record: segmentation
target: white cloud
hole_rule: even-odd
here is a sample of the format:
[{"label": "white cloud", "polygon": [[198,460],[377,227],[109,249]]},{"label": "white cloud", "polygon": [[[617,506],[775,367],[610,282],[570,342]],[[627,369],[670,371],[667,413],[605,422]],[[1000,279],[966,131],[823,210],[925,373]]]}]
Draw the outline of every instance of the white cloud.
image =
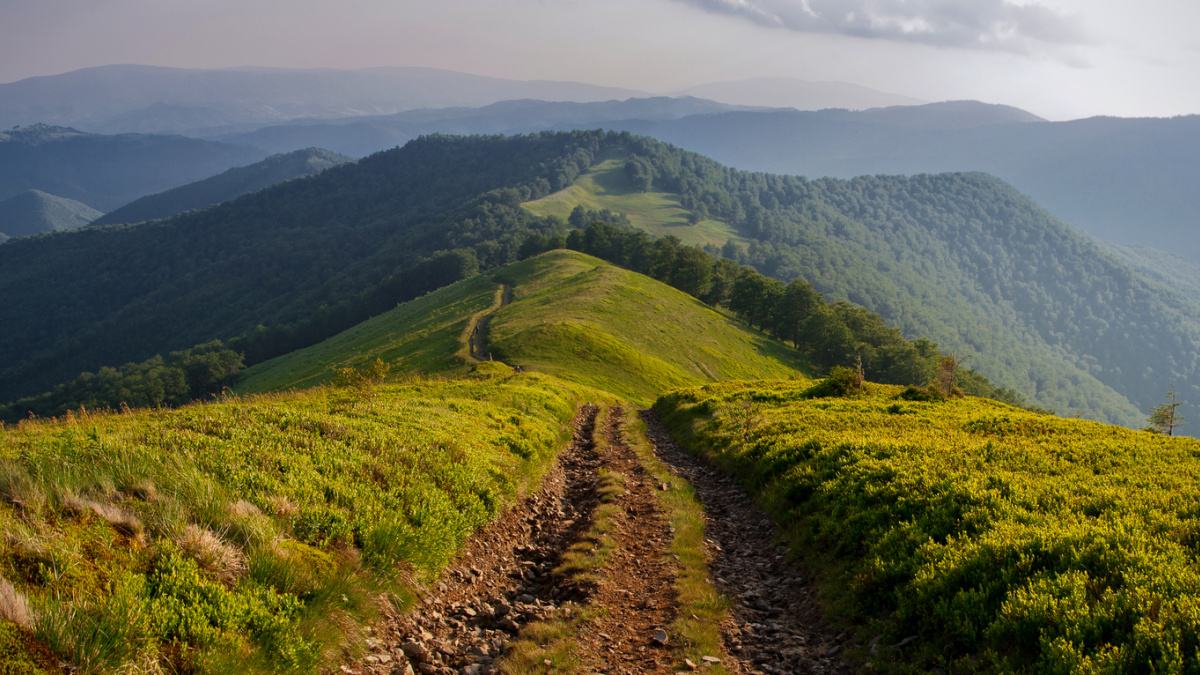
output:
[{"label": "white cloud", "polygon": [[802,32],[843,34],[857,37],[921,43],[935,46],[1002,51],[1028,54],[1069,46],[1088,44],[1091,40],[1079,17],[1055,11],[1041,4],[1033,3],[1018,4],[1008,0],[676,0],[710,12],[739,16],[762,25]]}]

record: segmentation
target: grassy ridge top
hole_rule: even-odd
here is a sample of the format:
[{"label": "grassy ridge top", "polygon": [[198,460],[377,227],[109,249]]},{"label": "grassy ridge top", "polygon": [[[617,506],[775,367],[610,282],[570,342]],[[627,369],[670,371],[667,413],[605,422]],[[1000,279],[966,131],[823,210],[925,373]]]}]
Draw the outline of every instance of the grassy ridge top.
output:
[{"label": "grassy ridge top", "polygon": [[723,245],[730,239],[743,240],[726,222],[706,218],[693,225],[688,222],[689,211],[682,206],[678,195],[657,191],[636,191],[625,171],[625,162],[631,156],[628,150],[620,148],[601,153],[596,159],[596,163],[577,177],[572,185],[543,198],[523,203],[523,207],[538,216],[554,216],[566,219],[577,205],[596,212],[606,209],[626,215],[631,224],[657,237],[673,235],[689,245]]},{"label": "grassy ridge top", "polygon": [[488,348],[497,360],[610,392],[635,401],[648,402],[668,389],[716,380],[789,377],[805,366],[797,353],[668,285],[577,252],[559,249],[435,291],[314,346],[249,368],[237,391],[253,393],[327,382],[341,366],[359,366],[381,357],[396,375],[411,372],[452,374],[467,372],[464,338],[472,319],[494,305],[501,282],[513,288],[513,301],[495,312],[487,331]]},{"label": "grassy ridge top", "polygon": [[866,625],[863,642],[883,632],[898,641],[908,635],[921,636],[913,660],[924,670],[936,667],[952,672],[1192,672],[1200,667],[1200,573],[1194,565],[1200,550],[1196,515],[1200,509],[1200,442],[1089,422],[1033,414],[991,401],[970,398],[934,404],[900,400],[898,387],[871,385],[866,396],[816,399],[810,382],[716,384],[670,393],[655,406],[675,432],[754,488],[784,526],[798,532],[797,545],[805,554],[825,557],[825,581],[847,615]]},{"label": "grassy ridge top", "polygon": [[569,435],[571,418],[582,396],[602,403],[606,397],[534,373],[493,377],[415,382],[370,390],[319,388],[304,392],[232,399],[170,411],[88,415],[0,428],[0,575],[27,597],[37,639],[84,672],[124,672],[133,666],[172,672],[315,672],[340,658],[340,646],[355,639],[357,623],[372,617],[381,591],[405,593],[406,578],[437,573],[465,538],[536,481]]},{"label": "grassy ridge top", "polygon": [[647,402],[669,388],[716,380],[789,377],[804,367],[799,354],[682,292],[640,274],[623,270],[593,257],[569,251],[556,251],[507,267],[496,275],[514,286],[514,302],[496,312],[489,329],[491,350],[504,361],[602,389],[635,401]]}]

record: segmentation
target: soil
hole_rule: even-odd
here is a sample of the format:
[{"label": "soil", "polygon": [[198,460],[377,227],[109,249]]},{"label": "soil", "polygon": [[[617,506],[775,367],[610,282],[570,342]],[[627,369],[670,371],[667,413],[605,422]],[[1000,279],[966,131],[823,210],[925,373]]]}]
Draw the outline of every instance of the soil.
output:
[{"label": "soil", "polygon": [[[369,632],[367,655],[340,668],[346,673],[436,673],[440,675],[484,675],[498,671],[496,662],[525,625],[554,615],[569,617],[585,608],[600,609],[576,634],[577,654],[588,672],[611,674],[675,673],[679,664],[669,641],[663,646],[654,637],[675,618],[674,581],[679,569],[668,552],[673,533],[654,495],[659,487],[621,435],[622,408],[610,408],[604,432],[608,447],[601,453],[595,440],[597,407],[588,403],[577,412],[574,438],[545,476],[539,489],[471,538],[437,584],[424,590],[416,607],[407,613],[391,612]],[[733,602],[722,631],[727,654],[720,656],[722,665],[731,673],[849,673],[841,658],[842,642],[822,619],[816,593],[775,542],[772,525],[734,482],[678,447],[650,412],[642,411],[658,456],[679,478],[691,482],[705,505],[713,581]],[[617,506],[609,535],[617,542],[596,582],[582,584],[555,574],[566,550],[588,533],[597,506],[600,469],[622,473],[626,491],[612,500]]]}]

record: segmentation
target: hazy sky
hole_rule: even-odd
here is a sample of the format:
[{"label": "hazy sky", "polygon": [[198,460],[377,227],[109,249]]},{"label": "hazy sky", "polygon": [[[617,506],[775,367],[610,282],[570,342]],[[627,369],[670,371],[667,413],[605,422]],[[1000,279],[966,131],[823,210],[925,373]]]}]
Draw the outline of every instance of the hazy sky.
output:
[{"label": "hazy sky", "polygon": [[767,76],[846,81],[927,100],[972,99],[1014,105],[1056,120],[1093,115],[1154,116],[1200,113],[1200,3],[1175,0],[695,0],[237,0],[0,0],[0,83],[115,62],[205,68],[256,66],[357,68],[375,66],[420,65],[509,78],[574,80],[662,93],[705,82]]}]

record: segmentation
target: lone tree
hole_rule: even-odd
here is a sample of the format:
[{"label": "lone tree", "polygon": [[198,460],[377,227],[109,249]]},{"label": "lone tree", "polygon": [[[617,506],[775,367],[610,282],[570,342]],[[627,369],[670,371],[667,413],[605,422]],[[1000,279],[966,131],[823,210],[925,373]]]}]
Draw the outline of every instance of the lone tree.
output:
[{"label": "lone tree", "polygon": [[941,356],[938,363],[938,368],[935,379],[939,389],[944,397],[950,398],[954,395],[956,390],[953,385],[956,372],[959,368],[967,359],[972,358],[972,355],[967,355],[961,358],[957,357],[956,351],[949,354]]},{"label": "lone tree", "polygon": [[1149,411],[1148,425],[1144,430],[1171,436],[1175,428],[1182,426],[1186,423],[1182,415],[1176,410],[1183,403],[1178,400],[1178,394],[1172,385],[1166,396],[1167,402],[1157,406],[1152,407]]}]

